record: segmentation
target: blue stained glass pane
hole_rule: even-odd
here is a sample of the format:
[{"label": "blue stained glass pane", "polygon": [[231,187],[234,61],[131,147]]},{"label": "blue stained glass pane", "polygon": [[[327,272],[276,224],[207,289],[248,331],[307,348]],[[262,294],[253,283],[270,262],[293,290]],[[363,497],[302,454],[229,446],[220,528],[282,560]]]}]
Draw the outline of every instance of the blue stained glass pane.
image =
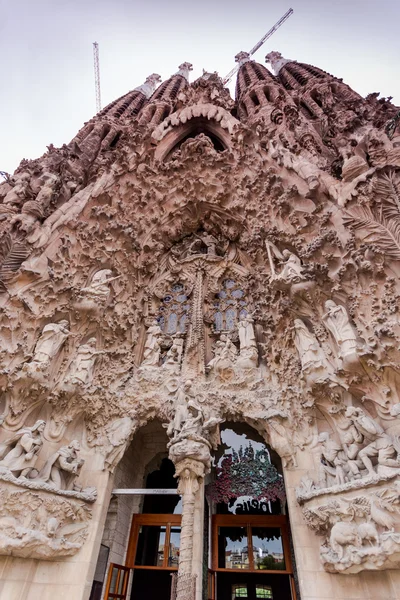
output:
[{"label": "blue stained glass pane", "polygon": [[161,329],[165,329],[164,328],[165,321],[164,316],[161,316],[156,319]]},{"label": "blue stained glass pane", "polygon": [[216,331],[218,331],[222,330],[223,326],[223,320],[222,315],[220,312],[216,312],[214,316],[214,326]]},{"label": "blue stained glass pane", "polygon": [[243,309],[241,310],[239,315],[240,319],[242,319],[246,317],[248,313],[246,309]]},{"label": "blue stained glass pane", "polygon": [[236,316],[236,312],[233,308],[229,308],[226,312],[226,329],[229,330],[233,330],[235,327]]},{"label": "blue stained glass pane", "polygon": [[183,290],[183,285],[181,284],[176,284],[172,287],[172,291],[175,292],[179,292]]},{"label": "blue stained glass pane", "polygon": [[248,303],[247,302],[242,300],[243,301],[241,301],[238,303],[242,306],[244,306]]},{"label": "blue stained glass pane", "polygon": [[236,298],[240,298],[243,297],[244,293],[242,290],[236,290],[232,291],[232,297]]},{"label": "blue stained glass pane", "polygon": [[172,300],[172,296],[168,295],[169,296],[165,296],[163,300],[166,303],[170,302]]},{"label": "blue stained glass pane", "polygon": [[187,300],[187,298],[185,294],[181,294],[176,297],[176,301],[181,302],[183,302]]},{"label": "blue stained glass pane", "polygon": [[237,283],[233,280],[226,280],[224,283],[224,288],[225,286],[228,290],[229,289],[233,288],[236,284]]},{"label": "blue stained glass pane", "polygon": [[222,290],[223,291],[220,291],[218,295],[220,299],[221,298],[225,298],[227,297],[227,293],[226,292]]},{"label": "blue stained glass pane", "polygon": [[171,313],[168,318],[167,333],[175,333],[177,330],[177,314],[175,313]]}]

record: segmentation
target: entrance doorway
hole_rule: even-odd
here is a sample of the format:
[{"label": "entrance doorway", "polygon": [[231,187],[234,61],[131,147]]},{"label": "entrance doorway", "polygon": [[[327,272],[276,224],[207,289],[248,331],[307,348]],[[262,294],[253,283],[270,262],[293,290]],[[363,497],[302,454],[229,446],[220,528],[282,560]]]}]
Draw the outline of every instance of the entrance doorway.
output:
[{"label": "entrance doorway", "polygon": [[237,600],[241,598],[251,600],[265,599],[274,600],[296,600],[296,594],[291,552],[289,520],[287,515],[281,462],[278,456],[253,429],[246,425],[227,422],[221,429],[221,444],[216,453],[214,479],[208,490],[209,497],[213,500],[214,513],[211,520],[211,570],[209,596],[210,600]]},{"label": "entrance doorway", "polygon": [[254,515],[213,515],[213,547],[212,568],[215,580],[213,587],[216,593],[215,597],[219,600],[236,600],[240,598],[251,600],[261,599],[280,600],[296,600],[290,551],[287,519],[285,515],[262,516]]}]

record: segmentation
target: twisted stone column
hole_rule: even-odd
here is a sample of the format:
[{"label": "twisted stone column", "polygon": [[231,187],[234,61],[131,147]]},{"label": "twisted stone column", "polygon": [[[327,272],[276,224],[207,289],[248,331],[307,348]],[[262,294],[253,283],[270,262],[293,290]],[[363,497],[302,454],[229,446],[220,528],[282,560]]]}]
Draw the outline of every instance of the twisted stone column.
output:
[{"label": "twisted stone column", "polygon": [[205,467],[203,463],[190,458],[185,458],[176,464],[176,474],[179,478],[178,493],[182,494],[182,510],[181,533],[180,551],[176,600],[190,600],[194,599],[195,589],[195,577],[193,574],[193,547],[194,525],[194,517],[196,496],[200,488],[199,481],[205,474]]}]

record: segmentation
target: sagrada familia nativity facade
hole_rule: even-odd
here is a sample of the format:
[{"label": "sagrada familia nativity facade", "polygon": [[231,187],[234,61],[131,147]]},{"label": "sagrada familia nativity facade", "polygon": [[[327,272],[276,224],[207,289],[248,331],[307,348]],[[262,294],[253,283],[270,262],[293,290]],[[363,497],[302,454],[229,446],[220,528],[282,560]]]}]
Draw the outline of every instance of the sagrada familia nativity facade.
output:
[{"label": "sagrada familia nativity facade", "polygon": [[0,600],[143,600],[237,600],[399,599],[400,587],[400,112],[389,100],[372,93],[364,99],[341,80],[317,67],[283,58],[277,51],[266,56],[270,71],[243,52],[236,57],[239,64],[234,101],[216,73],[206,73],[189,84],[189,62],[163,83],[157,74],[101,111],[66,146],[52,147],[38,160],[25,160],[0,187]]}]

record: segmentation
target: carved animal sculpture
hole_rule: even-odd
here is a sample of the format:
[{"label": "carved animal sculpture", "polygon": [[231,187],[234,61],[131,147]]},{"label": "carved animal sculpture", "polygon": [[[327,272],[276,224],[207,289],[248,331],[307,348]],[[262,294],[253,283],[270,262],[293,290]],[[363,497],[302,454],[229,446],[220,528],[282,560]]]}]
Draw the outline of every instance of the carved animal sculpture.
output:
[{"label": "carved animal sculpture", "polygon": [[357,525],[351,523],[341,522],[337,522],[332,528],[330,536],[330,544],[333,551],[337,554],[339,561],[343,559],[345,547],[351,546],[360,547],[362,542]]},{"label": "carved animal sculpture", "polygon": [[367,542],[372,546],[379,543],[379,535],[377,530],[374,524],[370,522],[361,523],[358,527],[358,533],[362,542],[362,543]]}]

